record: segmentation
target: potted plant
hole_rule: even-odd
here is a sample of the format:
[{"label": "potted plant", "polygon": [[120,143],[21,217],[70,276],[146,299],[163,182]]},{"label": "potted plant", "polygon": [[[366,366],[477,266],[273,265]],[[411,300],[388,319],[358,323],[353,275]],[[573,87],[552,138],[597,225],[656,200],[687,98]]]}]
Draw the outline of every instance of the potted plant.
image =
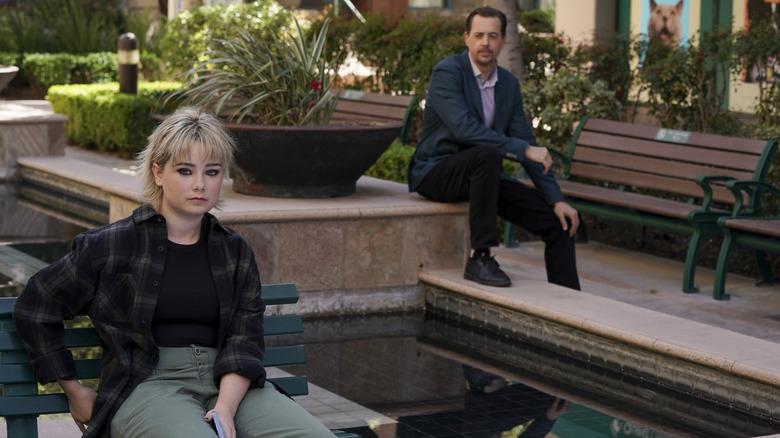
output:
[{"label": "potted plant", "polygon": [[233,190],[245,194],[276,197],[314,198],[344,196],[354,193],[357,179],[373,164],[399,134],[402,125],[390,122],[342,121],[329,123],[338,100],[331,88],[335,78],[336,67],[329,64],[322,56],[328,25],[327,20],[318,34],[308,44],[299,23],[295,19],[295,35],[284,34],[273,40],[259,40],[241,29],[234,40],[213,40],[214,48],[201,53],[204,60],[186,73],[191,79],[175,95],[188,105],[206,106],[225,118],[227,126],[238,141],[237,164],[238,170],[233,176]]}]

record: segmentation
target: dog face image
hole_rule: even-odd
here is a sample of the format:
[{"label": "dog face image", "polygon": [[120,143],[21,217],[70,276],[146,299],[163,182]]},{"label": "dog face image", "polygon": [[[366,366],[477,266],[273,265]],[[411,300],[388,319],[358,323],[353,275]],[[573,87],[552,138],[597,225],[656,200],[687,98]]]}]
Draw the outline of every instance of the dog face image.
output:
[{"label": "dog face image", "polygon": [[684,0],[680,0],[676,5],[668,4],[659,4],[654,0],[650,0],[650,17],[648,23],[648,35],[650,38],[657,37],[664,41],[669,47],[676,47],[680,43],[682,31],[682,13]]}]

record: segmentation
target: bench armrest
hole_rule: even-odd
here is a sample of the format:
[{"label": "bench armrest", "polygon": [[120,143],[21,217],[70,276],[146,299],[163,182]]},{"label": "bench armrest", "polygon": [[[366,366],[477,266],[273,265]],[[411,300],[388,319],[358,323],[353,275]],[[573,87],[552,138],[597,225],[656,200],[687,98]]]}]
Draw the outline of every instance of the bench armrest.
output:
[{"label": "bench armrest", "polygon": [[[702,200],[702,211],[709,211],[713,196],[712,189],[712,184],[716,182],[730,181],[735,180],[735,178],[722,175],[700,175],[695,178],[696,183],[701,187],[704,193]],[[741,200],[736,203],[741,205]]]},{"label": "bench armrest", "polygon": [[[734,208],[732,212],[732,217],[751,217],[755,218],[761,216],[761,195],[766,194],[776,199],[780,204],[780,190],[769,183],[751,180],[732,180],[726,183],[726,187],[734,194],[735,198]],[[748,203],[746,207],[743,202],[745,194],[750,198],[755,199],[755,203]],[[773,216],[766,217],[766,219],[780,219],[780,210]]]}]

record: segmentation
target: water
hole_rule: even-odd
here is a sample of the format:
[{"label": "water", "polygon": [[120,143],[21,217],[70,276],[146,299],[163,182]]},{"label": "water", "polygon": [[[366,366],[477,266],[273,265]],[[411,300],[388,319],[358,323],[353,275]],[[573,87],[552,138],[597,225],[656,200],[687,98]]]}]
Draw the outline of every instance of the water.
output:
[{"label": "water", "polygon": [[[521,437],[555,436],[560,437],[738,437],[757,436],[780,432],[780,422],[754,416],[664,387],[650,384],[637,377],[617,373],[531,345],[421,312],[415,313],[371,315],[334,318],[306,318],[303,334],[274,337],[269,344],[305,343],[309,363],[285,368],[290,373],[308,375],[310,382],[398,421],[398,423],[354,430],[366,437],[516,437],[524,425],[529,429]],[[71,238],[92,224],[59,214],[53,208],[16,198],[14,191],[0,185],[0,243],[50,263],[68,252]],[[0,293],[10,297],[19,293],[18,285],[0,271]]]},{"label": "water", "polygon": [[[308,364],[285,368],[289,372],[307,375],[311,382],[399,421],[398,425],[384,425],[372,431],[365,429],[357,431],[367,437],[500,437],[502,433],[533,419],[536,428],[548,427],[556,437],[749,437],[780,432],[780,421],[763,419],[668,388],[650,384],[638,378],[613,372],[527,344],[421,313],[415,314],[377,315],[343,318],[305,319],[304,334],[286,337],[281,343],[306,343]],[[567,407],[557,400],[569,401]],[[531,430],[525,436],[535,436]]]}]

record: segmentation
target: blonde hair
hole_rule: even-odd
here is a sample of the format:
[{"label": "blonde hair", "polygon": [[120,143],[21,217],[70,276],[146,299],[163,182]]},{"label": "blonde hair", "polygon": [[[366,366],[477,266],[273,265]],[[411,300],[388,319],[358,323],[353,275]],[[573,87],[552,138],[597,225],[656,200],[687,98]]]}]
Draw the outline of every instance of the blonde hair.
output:
[{"label": "blonde hair", "polygon": [[[234,163],[235,141],[221,123],[214,115],[196,107],[186,107],[178,110],[166,118],[151,134],[143,151],[138,154],[137,161],[139,167],[142,186],[141,201],[151,204],[157,210],[163,197],[163,188],[156,184],[153,169],[155,163],[162,169],[171,160],[188,159],[191,147],[195,141],[201,145],[205,160],[218,162],[222,165],[225,175],[229,175]],[[221,198],[217,205],[221,205]]]}]

